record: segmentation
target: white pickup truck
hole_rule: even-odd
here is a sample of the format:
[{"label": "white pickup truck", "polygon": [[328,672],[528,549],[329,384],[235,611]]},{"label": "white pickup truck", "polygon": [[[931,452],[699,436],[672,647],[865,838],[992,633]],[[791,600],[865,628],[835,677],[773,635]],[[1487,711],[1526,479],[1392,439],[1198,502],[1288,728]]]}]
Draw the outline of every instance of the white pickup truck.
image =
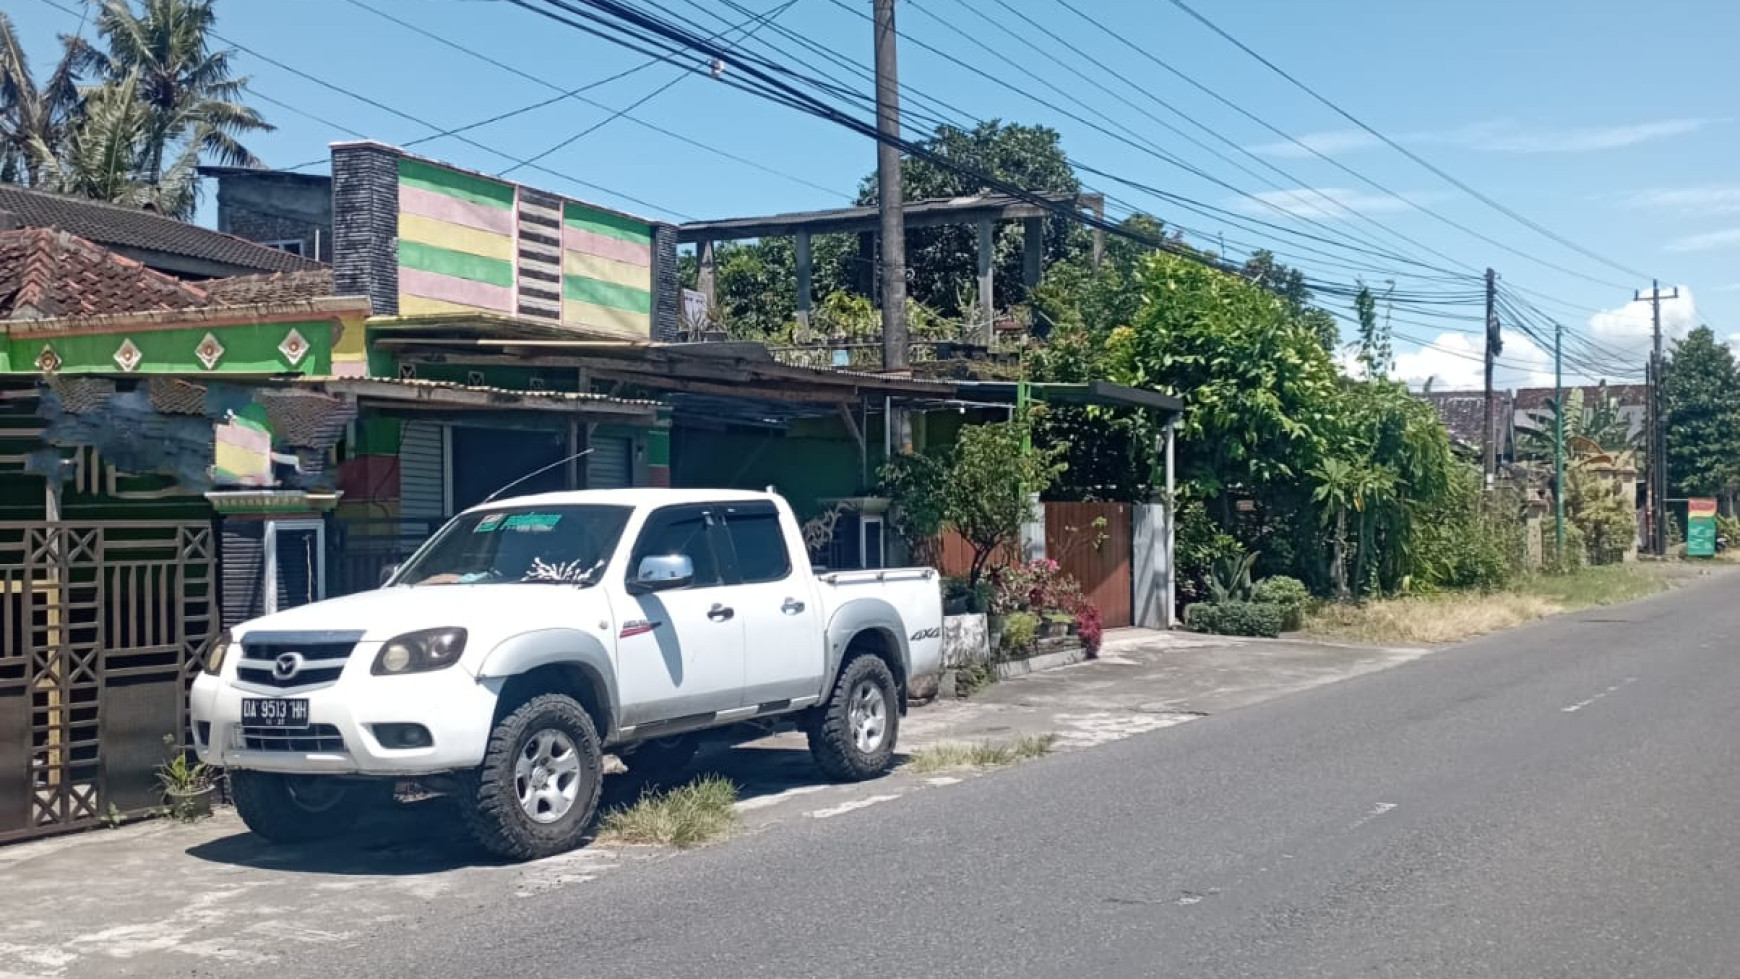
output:
[{"label": "white pickup truck", "polygon": [[784,716],[800,721],[821,771],[840,781],[871,778],[890,766],[910,681],[940,668],[942,612],[938,574],[923,568],[813,574],[794,514],[779,496],[731,491],[635,490],[556,493],[502,500],[463,512],[439,531],[378,590],[316,603],[245,622],[224,638],[190,697],[196,747],[203,761],[228,770],[238,811],[252,831],[279,842],[315,839],[347,830],[365,806],[389,795],[395,781],[417,780],[454,795],[473,835],[489,852],[527,860],[573,848],[582,838],[597,810],[605,749],[621,755],[632,768],[686,763],[699,730]]}]

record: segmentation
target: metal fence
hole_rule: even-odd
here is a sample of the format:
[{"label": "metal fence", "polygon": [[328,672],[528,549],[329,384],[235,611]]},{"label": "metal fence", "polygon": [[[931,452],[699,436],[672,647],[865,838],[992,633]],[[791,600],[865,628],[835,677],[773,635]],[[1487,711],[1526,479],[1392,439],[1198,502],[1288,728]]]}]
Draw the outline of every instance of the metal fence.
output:
[{"label": "metal fence", "polygon": [[54,834],[93,825],[111,811],[135,814],[162,803],[154,771],[166,756],[165,735],[185,744],[187,688],[206,662],[218,629],[213,534],[208,522],[158,521],[0,522],[0,841]]},{"label": "metal fence", "polygon": [[378,588],[383,574],[388,568],[405,560],[445,522],[440,519],[398,518],[370,518],[364,519],[335,520],[328,538],[327,595],[335,597]]}]

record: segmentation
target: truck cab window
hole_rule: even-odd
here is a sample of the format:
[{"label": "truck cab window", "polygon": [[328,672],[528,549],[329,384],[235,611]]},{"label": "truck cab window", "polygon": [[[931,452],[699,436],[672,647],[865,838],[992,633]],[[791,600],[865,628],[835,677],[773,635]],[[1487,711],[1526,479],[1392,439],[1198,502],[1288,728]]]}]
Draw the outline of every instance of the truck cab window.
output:
[{"label": "truck cab window", "polygon": [[642,559],[652,555],[685,555],[691,560],[695,572],[694,587],[699,588],[722,584],[719,565],[712,547],[711,530],[714,519],[705,507],[672,507],[655,512],[648,520],[637,543],[627,573],[631,578],[635,575]]},{"label": "truck cab window", "polygon": [[726,530],[735,554],[736,566],[743,584],[782,581],[792,573],[790,555],[776,509],[770,505],[754,504],[725,507]]}]

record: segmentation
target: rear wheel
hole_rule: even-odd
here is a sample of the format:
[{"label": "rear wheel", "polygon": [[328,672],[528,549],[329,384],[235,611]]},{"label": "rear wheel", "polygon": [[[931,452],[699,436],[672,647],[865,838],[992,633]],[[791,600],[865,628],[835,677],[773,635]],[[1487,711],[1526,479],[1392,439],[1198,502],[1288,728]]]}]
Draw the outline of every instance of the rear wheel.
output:
[{"label": "rear wheel", "polygon": [[830,778],[841,781],[861,781],[881,775],[891,767],[899,727],[898,690],[893,674],[881,658],[863,653],[844,666],[828,701],[813,719],[808,733],[810,750],[819,768]]},{"label": "rear wheel", "polygon": [[535,697],[502,719],[493,730],[482,766],[461,777],[460,811],[474,839],[491,854],[512,860],[529,860],[564,852],[579,845],[597,810],[602,780],[602,755],[594,724],[580,704],[566,696],[551,694]]},{"label": "rear wheel", "polygon": [[251,831],[272,842],[295,843],[326,839],[348,832],[367,809],[391,803],[393,787],[391,782],[354,780],[333,776],[302,776],[236,770],[228,776],[238,813]]}]

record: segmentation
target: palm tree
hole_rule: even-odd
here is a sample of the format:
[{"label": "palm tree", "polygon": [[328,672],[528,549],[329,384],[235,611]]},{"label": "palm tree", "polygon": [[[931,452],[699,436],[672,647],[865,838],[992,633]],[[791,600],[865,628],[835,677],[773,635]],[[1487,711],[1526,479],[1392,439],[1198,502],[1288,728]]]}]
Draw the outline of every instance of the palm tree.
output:
[{"label": "palm tree", "polygon": [[[194,141],[184,143],[167,167],[152,154],[161,148],[151,144],[152,112],[139,95],[139,77],[131,76],[87,90],[82,112],[56,154],[39,140],[34,147],[34,154],[48,163],[40,178],[44,188],[67,194],[156,212],[185,220],[191,218],[197,205],[197,170],[200,145]],[[159,170],[153,177],[148,171],[153,165]]]},{"label": "palm tree", "polygon": [[103,51],[83,42],[72,43],[78,67],[115,84],[135,77],[139,99],[150,111],[143,137],[142,177],[152,185],[172,175],[173,164],[166,170],[166,160],[182,157],[188,144],[230,166],[261,166],[261,161],[239,141],[245,134],[272,130],[256,110],[241,102],[248,78],[231,76],[230,50],[211,50],[208,37],[215,21],[214,0],[144,0],[137,14],[129,0],[101,0],[95,26],[107,49]]},{"label": "palm tree", "polygon": [[1387,467],[1366,462],[1354,464],[1331,458],[1314,467],[1308,475],[1317,483],[1312,495],[1313,501],[1323,508],[1322,517],[1325,523],[1333,523],[1333,536],[1331,540],[1331,580],[1337,599],[1345,599],[1349,595],[1346,554],[1348,515],[1355,514],[1358,523],[1356,534],[1361,572],[1355,585],[1363,585],[1363,572],[1373,547],[1371,518],[1375,510],[1395,500],[1398,486],[1396,473]]},{"label": "palm tree", "polygon": [[55,158],[82,100],[76,86],[76,66],[71,44],[44,84],[38,88],[27,56],[9,16],[0,11],[0,181],[36,186],[40,183],[44,168]]}]

